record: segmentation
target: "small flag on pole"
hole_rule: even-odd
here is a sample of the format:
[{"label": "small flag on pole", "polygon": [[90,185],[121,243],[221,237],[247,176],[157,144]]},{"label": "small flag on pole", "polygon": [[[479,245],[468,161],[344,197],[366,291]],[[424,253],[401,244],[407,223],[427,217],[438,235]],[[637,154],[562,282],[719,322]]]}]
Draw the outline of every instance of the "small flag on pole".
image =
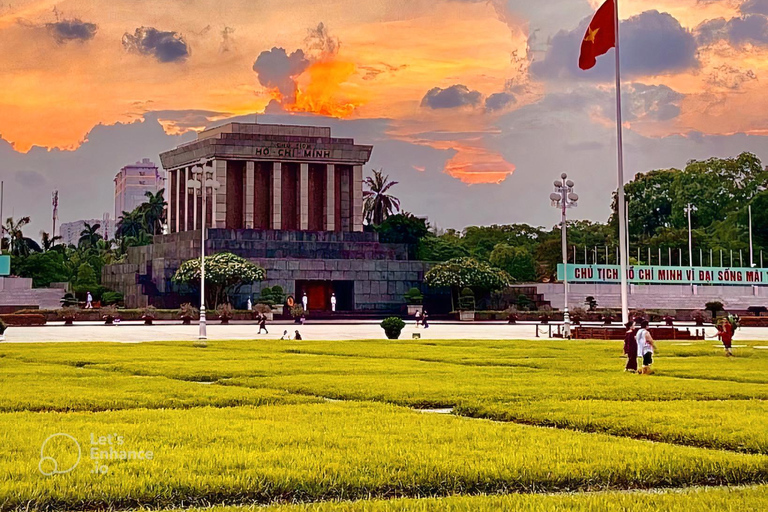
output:
[{"label": "small flag on pole", "polygon": [[595,66],[597,57],[603,55],[616,45],[615,18],[615,10],[614,0],[607,0],[598,10],[595,15],[586,31],[585,36],[582,42],[579,63],[579,67],[583,70],[588,70]]}]

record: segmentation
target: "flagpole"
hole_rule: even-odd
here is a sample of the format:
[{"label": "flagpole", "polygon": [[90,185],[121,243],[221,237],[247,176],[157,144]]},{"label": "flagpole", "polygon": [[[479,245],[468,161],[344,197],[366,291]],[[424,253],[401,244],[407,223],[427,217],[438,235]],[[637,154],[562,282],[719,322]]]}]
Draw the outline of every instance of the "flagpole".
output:
[{"label": "flagpole", "polygon": [[618,204],[617,213],[619,221],[621,301],[622,313],[622,322],[626,324],[629,320],[627,285],[627,234],[624,186],[623,130],[622,125],[621,90],[620,47],[618,0],[614,0],[615,26],[615,55],[616,77],[616,110],[617,132],[618,178]]}]

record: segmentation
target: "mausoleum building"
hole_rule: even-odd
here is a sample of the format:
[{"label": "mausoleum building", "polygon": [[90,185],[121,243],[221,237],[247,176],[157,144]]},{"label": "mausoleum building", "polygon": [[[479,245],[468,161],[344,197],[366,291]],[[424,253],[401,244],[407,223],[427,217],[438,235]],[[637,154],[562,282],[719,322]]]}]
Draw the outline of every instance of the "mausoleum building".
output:
[{"label": "mausoleum building", "polygon": [[104,267],[103,285],[126,293],[126,306],[135,307],[150,304],[169,307],[194,299],[172,284],[171,277],[183,261],[200,256],[202,218],[202,197],[190,185],[201,168],[219,185],[208,194],[205,222],[207,228],[206,255],[225,251],[237,254],[263,266],[267,272],[267,281],[242,288],[235,300],[235,307],[242,307],[250,296],[255,304],[261,287],[281,285],[288,295],[300,296],[307,292],[310,310],[330,310],[330,296],[336,294],[338,311],[396,311],[404,304],[403,295],[411,286],[420,286],[426,269],[423,262],[409,260],[409,252],[404,245],[379,243],[377,233],[363,232],[363,167],[369,160],[373,147],[355,144],[354,139],[332,137],[329,127],[229,123],[200,133],[195,141],[181,145],[160,155],[166,176],[168,234],[154,237],[154,245],[130,248],[127,263]]}]

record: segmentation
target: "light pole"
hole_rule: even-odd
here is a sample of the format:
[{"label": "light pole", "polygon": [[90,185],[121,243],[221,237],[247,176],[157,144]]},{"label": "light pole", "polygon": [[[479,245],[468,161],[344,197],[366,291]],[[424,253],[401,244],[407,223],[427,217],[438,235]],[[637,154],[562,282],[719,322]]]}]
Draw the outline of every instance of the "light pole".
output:
[{"label": "light pole", "polygon": [[685,208],[685,212],[687,213],[688,229],[688,239],[689,261],[689,266],[693,267],[692,252],[692,239],[691,216],[691,212],[698,210],[695,206],[689,203]]},{"label": "light pole", "polygon": [[192,190],[194,196],[200,195],[202,212],[201,221],[201,262],[200,309],[199,332],[198,340],[195,344],[195,346],[203,347],[207,346],[207,336],[205,302],[205,252],[206,234],[207,200],[208,190],[210,187],[212,193],[219,187],[219,183],[213,179],[213,169],[208,168],[209,160],[201,159],[192,169],[192,175],[195,177],[187,182],[187,187]]},{"label": "light pole", "polygon": [[751,205],[752,204],[748,205],[749,227],[749,235],[750,257],[750,267],[753,268],[755,267],[754,261],[753,246],[752,223],[752,216]]},{"label": "light pole", "polygon": [[554,182],[554,191],[550,196],[553,205],[561,210],[562,259],[563,258],[564,277],[563,281],[565,298],[564,303],[564,329],[563,334],[564,338],[571,338],[568,302],[568,286],[567,263],[567,239],[566,212],[568,208],[577,207],[578,195],[573,192],[574,182],[567,179],[567,173],[561,173],[561,179]]}]

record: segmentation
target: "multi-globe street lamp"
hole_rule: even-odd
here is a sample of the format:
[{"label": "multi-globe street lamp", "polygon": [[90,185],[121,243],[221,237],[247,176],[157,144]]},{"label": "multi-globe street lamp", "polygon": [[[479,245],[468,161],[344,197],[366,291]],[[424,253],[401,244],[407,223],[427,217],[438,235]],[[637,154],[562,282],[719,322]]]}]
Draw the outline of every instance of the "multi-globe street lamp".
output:
[{"label": "multi-globe street lamp", "polygon": [[214,178],[214,169],[208,166],[211,160],[201,159],[192,169],[192,173],[193,179],[188,180],[187,186],[192,192],[195,197],[201,196],[201,246],[200,305],[199,333],[198,340],[195,345],[201,347],[207,346],[206,312],[205,307],[205,252],[206,236],[207,202],[208,190],[212,195],[219,188],[219,184]]},{"label": "multi-globe street lamp", "polygon": [[688,244],[689,262],[689,266],[693,267],[692,250],[692,232],[691,217],[691,213],[697,211],[697,207],[689,202],[684,209],[687,215],[688,229]]},{"label": "multi-globe street lamp", "polygon": [[550,196],[553,205],[561,210],[562,257],[563,261],[564,277],[563,281],[564,285],[564,321],[563,334],[564,338],[570,338],[570,320],[568,302],[568,285],[567,262],[567,226],[566,228],[567,217],[566,213],[568,208],[576,207],[579,197],[573,191],[574,181],[567,179],[567,173],[561,173],[561,179],[554,182],[554,191]]}]

